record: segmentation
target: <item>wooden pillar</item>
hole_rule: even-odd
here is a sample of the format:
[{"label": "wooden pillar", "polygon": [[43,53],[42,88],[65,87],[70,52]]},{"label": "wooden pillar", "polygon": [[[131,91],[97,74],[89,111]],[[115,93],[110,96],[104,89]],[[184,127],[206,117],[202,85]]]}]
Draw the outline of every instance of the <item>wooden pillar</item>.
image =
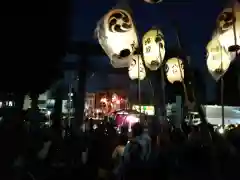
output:
[{"label": "wooden pillar", "polygon": [[84,117],[85,96],[86,92],[86,85],[87,67],[87,59],[88,59],[86,55],[82,56],[78,63],[78,88],[76,94],[74,105],[75,109],[75,118],[72,123],[73,132],[77,135],[80,133],[80,128],[83,123]]},{"label": "wooden pillar", "polygon": [[[166,86],[165,77],[163,73],[161,71],[163,70],[160,70],[156,72],[153,72],[152,78],[153,84],[152,82],[154,89],[154,96],[155,94],[154,101],[155,101],[154,103],[156,107],[156,113],[157,117],[161,117],[163,120],[166,115],[166,103],[167,99],[166,98],[166,94],[165,90]],[[161,68],[163,68],[162,66]]]},{"label": "wooden pillar", "polygon": [[54,128],[60,131],[61,127],[61,121],[62,115],[61,117],[62,111],[62,101],[63,93],[62,84],[58,84],[58,87],[56,88],[55,95],[55,103],[53,113],[52,115],[53,125]]},{"label": "wooden pillar", "polygon": [[159,134],[160,130],[160,121],[159,117],[162,117],[164,113],[163,111],[165,108],[162,102],[162,98],[163,92],[162,94],[161,80],[160,75],[162,74],[158,71],[154,72],[150,72],[149,74],[149,77],[151,82],[152,88],[151,86],[154,95],[152,100],[155,110],[155,115],[153,120],[151,123],[150,132],[151,130],[151,135],[157,136]]}]

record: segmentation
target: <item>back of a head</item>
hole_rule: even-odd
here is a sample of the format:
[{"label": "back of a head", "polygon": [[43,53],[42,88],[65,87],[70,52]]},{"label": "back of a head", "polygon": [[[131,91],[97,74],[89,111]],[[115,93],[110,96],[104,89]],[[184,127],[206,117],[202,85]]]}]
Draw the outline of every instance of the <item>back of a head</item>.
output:
[{"label": "back of a head", "polygon": [[183,131],[182,133],[182,131],[178,129],[175,129],[171,132],[170,137],[172,142],[177,144],[181,144],[182,143],[186,140],[186,136],[185,135]]},{"label": "back of a head", "polygon": [[135,123],[132,127],[132,133],[133,137],[140,136],[142,134],[144,130],[143,131],[143,126],[139,123]]}]

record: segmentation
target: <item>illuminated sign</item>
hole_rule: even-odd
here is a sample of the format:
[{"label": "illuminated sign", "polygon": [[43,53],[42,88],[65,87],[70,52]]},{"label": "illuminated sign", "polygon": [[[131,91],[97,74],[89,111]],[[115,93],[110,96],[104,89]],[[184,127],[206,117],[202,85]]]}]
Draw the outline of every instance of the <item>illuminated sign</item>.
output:
[{"label": "illuminated sign", "polygon": [[141,112],[140,110],[140,106],[138,105],[134,105],[133,104],[132,109],[145,114],[148,115],[153,116],[151,115],[155,115],[155,110],[154,106],[141,106]]}]

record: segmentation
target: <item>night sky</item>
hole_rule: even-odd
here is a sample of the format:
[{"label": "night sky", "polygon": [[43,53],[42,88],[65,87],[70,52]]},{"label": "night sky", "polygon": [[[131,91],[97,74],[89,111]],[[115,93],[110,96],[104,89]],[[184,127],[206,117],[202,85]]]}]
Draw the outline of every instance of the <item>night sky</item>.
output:
[{"label": "night sky", "polygon": [[[211,37],[215,24],[216,18],[223,6],[222,0],[166,0],[162,3],[154,5],[145,3],[143,0],[132,0],[131,7],[133,11],[133,16],[140,34],[155,25],[160,26],[164,34],[167,46],[171,46],[176,43],[175,36],[171,20],[174,19],[179,23],[182,37],[182,42],[186,45],[186,50],[192,57],[194,66],[199,66],[204,64],[205,45]],[[112,0],[106,0],[102,1],[98,0],[71,0],[74,1],[72,9],[72,38],[74,40],[85,40],[98,43],[93,37],[93,32],[97,22],[108,10],[116,5],[116,1]]]},{"label": "night sky", "polygon": [[[132,0],[131,7],[133,12],[133,16],[136,23],[137,29],[140,34],[155,25],[160,26],[165,36],[166,45],[169,47],[176,45],[176,38],[172,24],[172,19],[178,22],[181,33],[181,40],[185,47],[185,51],[192,57],[192,66],[203,70],[205,65],[205,47],[212,35],[215,25],[216,18],[221,11],[224,5],[223,0],[162,0],[165,2],[154,5],[145,3],[143,0]],[[74,2],[72,8],[72,27],[71,36],[72,40],[79,40],[90,41],[94,43],[98,43],[93,37],[93,33],[97,22],[108,10],[116,5],[116,1],[112,0],[73,0]]]}]

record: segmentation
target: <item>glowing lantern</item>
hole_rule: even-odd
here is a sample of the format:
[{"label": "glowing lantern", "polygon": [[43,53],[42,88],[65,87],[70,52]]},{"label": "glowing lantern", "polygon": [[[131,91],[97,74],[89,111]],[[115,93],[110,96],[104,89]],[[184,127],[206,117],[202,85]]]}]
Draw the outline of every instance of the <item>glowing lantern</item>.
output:
[{"label": "glowing lantern", "polygon": [[[143,80],[145,78],[146,74],[146,72],[143,64],[141,55],[133,55],[128,71],[129,76],[131,80],[134,80],[140,78],[138,79]],[[138,66],[139,64],[139,68]]]},{"label": "glowing lantern", "polygon": [[[222,47],[224,48],[232,54],[231,57],[233,59],[235,58],[236,54],[235,52],[238,51],[239,53],[240,45],[240,5],[238,1],[234,1],[236,2],[230,6],[229,6],[223,10],[217,19],[217,31],[219,35],[219,41]],[[235,44],[234,29],[233,25],[235,24],[236,40],[236,46]]]},{"label": "glowing lantern", "polygon": [[164,0],[143,0],[146,2],[152,4],[154,4],[162,2]]},{"label": "glowing lantern", "polygon": [[154,71],[158,69],[162,63],[163,60],[165,56],[165,44],[163,35],[161,31],[157,29],[150,29],[149,31],[145,33],[142,40],[143,48],[143,53],[145,64],[150,70]]},{"label": "glowing lantern", "polygon": [[111,63],[114,68],[119,68],[128,67],[129,63],[129,60],[131,60],[131,56],[138,46],[138,40],[136,30],[131,16],[130,13],[123,9],[119,8],[120,9],[114,9],[108,12],[98,23],[95,32],[98,39],[99,43],[107,55],[110,59]]},{"label": "glowing lantern", "polygon": [[216,36],[208,43],[207,48],[208,55],[207,60],[207,66],[208,70],[215,80],[219,80],[221,76],[225,75],[224,74],[228,69],[230,65],[231,61],[230,55],[226,52],[226,51],[221,45],[219,41],[217,36]]},{"label": "glowing lantern", "polygon": [[166,63],[165,68],[167,78],[170,83],[173,83],[177,81],[183,81],[184,77],[184,66],[182,60],[178,58],[173,58],[169,59]]}]

